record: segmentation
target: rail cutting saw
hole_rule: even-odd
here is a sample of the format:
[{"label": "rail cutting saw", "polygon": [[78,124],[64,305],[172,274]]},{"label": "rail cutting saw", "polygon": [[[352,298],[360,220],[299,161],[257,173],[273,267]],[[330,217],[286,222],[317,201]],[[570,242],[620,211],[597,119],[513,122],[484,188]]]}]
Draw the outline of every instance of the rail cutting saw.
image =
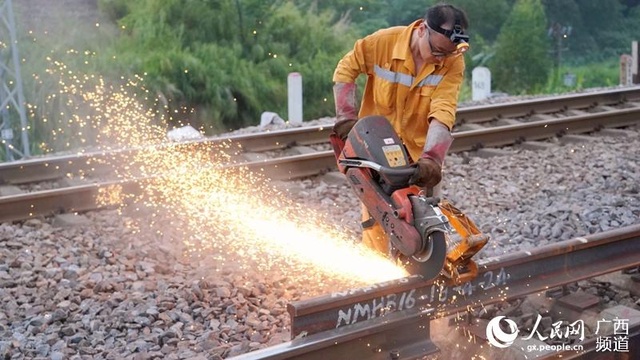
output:
[{"label": "rail cutting saw", "polygon": [[415,169],[399,137],[387,119],[381,116],[368,116],[359,120],[351,130],[346,141],[342,141],[336,134],[332,134],[330,139],[336,156],[339,170],[345,175],[356,194],[368,210],[372,218],[382,226],[389,240],[389,259],[403,266],[412,275],[417,274],[423,276],[428,281],[442,274],[448,283],[459,284],[477,277],[478,268],[472,257],[485,246],[489,239],[487,235],[482,234],[473,222],[452,204],[446,200],[426,196],[424,189],[409,184],[409,180]]}]

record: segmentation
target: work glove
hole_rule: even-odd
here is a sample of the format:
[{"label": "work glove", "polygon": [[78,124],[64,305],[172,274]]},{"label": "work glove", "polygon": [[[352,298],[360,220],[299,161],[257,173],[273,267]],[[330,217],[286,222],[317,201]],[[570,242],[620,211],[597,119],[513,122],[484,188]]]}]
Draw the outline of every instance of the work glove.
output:
[{"label": "work glove", "polygon": [[353,127],[355,124],[357,120],[353,119],[347,119],[345,120],[340,120],[335,123],[333,127],[333,131],[341,140],[345,141],[347,138],[350,131]]},{"label": "work glove", "polygon": [[334,85],[333,90],[336,112],[336,120],[351,119],[357,118],[356,93],[356,83],[346,83],[336,82]]},{"label": "work glove", "polygon": [[442,178],[441,169],[441,165],[439,165],[437,161],[428,157],[421,157],[416,163],[416,168],[412,176],[409,181],[409,184],[414,184],[420,187],[432,188],[440,182]]},{"label": "work glove", "polygon": [[442,179],[442,166],[446,154],[453,140],[453,138],[448,127],[436,119],[432,118],[429,127],[422,154],[420,158],[416,163],[416,169],[410,180],[410,184],[413,184],[430,189],[437,185]]}]

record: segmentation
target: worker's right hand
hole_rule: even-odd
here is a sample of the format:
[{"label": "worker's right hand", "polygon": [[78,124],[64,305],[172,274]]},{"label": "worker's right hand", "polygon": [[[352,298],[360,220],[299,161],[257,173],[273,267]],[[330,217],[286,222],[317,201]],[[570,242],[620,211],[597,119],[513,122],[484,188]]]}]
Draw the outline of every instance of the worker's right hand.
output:
[{"label": "worker's right hand", "polygon": [[416,163],[416,168],[414,173],[410,179],[408,184],[414,184],[421,187],[432,188],[440,182],[442,178],[441,170],[441,166],[435,160],[428,157],[421,157]]},{"label": "worker's right hand", "polygon": [[346,140],[351,129],[352,129],[355,124],[357,120],[353,119],[348,119],[344,120],[340,120],[335,123],[333,127],[333,132],[338,135],[339,138],[344,141]]}]

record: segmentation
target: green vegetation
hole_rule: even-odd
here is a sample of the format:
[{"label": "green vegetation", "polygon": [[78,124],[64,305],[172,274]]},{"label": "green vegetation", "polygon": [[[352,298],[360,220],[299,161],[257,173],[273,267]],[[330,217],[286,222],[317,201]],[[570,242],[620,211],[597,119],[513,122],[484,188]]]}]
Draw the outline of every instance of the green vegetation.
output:
[{"label": "green vegetation", "polygon": [[[496,83],[502,91],[513,94],[538,92],[549,76],[551,62],[547,55],[548,51],[548,43],[545,38],[546,30],[544,20],[544,12],[540,0],[518,0],[511,13],[502,27],[497,39],[495,55],[488,64],[492,70],[492,82]],[[527,39],[523,39],[523,34],[527,34]]]},{"label": "green vegetation", "polygon": [[[31,127],[37,142],[51,140],[45,138],[53,131],[60,137],[73,144],[73,133],[61,126],[70,113],[82,111],[75,107],[68,107],[70,94],[57,94],[57,78],[45,75],[48,58],[62,61],[73,74],[94,72],[115,83],[138,77],[144,78],[144,89],[141,93],[155,110],[175,118],[175,124],[188,122],[210,134],[257,124],[263,111],[273,111],[287,117],[287,75],[292,72],[302,73],[304,90],[304,119],[311,119],[334,115],[331,76],[337,62],[352,47],[354,40],[385,26],[404,25],[422,16],[425,8],[437,1],[389,0],[221,0],[97,0],[101,14],[112,26],[101,26],[98,36],[95,29],[84,28],[61,39],[69,40],[55,45],[22,41],[26,93],[33,118],[40,125]],[[468,75],[460,100],[468,100],[471,94],[468,82],[474,66],[488,66],[493,73],[493,90],[515,94],[556,93],[584,88],[618,84],[618,61],[621,54],[630,52],[630,44],[640,32],[640,0],[450,0],[466,9],[471,23],[471,49],[466,56]],[[568,73],[575,75],[575,86],[565,86],[563,76]]]},{"label": "green vegetation", "polygon": [[[74,81],[83,82],[86,87],[97,82],[95,77],[87,78],[88,74],[108,74],[111,65],[102,50],[113,46],[118,38],[118,32],[108,19],[101,18],[99,14],[88,16],[84,13],[74,17],[68,10],[56,5],[36,11],[23,2],[13,1],[16,22],[19,54],[22,60],[20,64],[30,126],[30,152],[35,155],[50,152],[56,152],[88,146],[91,128],[83,124],[93,121],[80,96],[68,89],[70,83]],[[112,73],[112,79],[120,79]],[[84,20],[78,22],[78,16]],[[62,84],[64,78],[67,84]]]},{"label": "green vegetation", "polygon": [[313,7],[305,8],[287,1],[266,5],[264,1],[226,1],[148,0],[128,3],[126,14],[122,6],[111,1],[101,3],[107,8],[107,3],[119,10],[107,11],[121,15],[116,20],[124,30],[120,41],[116,47],[121,71],[143,74],[148,86],[164,100],[171,113],[185,109],[198,109],[191,121],[193,125],[212,132],[256,124],[262,111],[271,111],[286,114],[287,99],[286,78],[291,71],[303,74],[305,100],[304,109],[306,118],[329,115],[331,109],[326,100],[331,94],[331,78],[334,67],[353,39],[347,25],[340,21],[334,21],[335,13],[328,10],[319,10]]}]

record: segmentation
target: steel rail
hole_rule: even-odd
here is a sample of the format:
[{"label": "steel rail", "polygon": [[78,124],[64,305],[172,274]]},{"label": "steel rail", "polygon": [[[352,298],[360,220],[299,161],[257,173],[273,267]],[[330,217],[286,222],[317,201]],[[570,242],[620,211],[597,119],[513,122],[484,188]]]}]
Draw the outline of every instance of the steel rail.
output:
[{"label": "steel rail", "polygon": [[640,122],[640,107],[629,108],[609,111],[605,113],[592,113],[561,118],[538,121],[514,125],[510,125],[453,133],[454,141],[450,151],[455,152],[475,150],[484,147],[495,147],[515,144],[526,141],[545,139],[550,137],[568,134],[578,134],[609,127],[620,127],[629,126]]},{"label": "steel rail", "polygon": [[[640,106],[618,110],[612,110],[605,113],[593,113],[562,118],[538,121],[514,125],[499,126],[478,130],[461,131],[453,133],[454,141],[450,150],[451,153],[475,150],[479,148],[510,145],[528,140],[538,140],[569,133],[581,133],[607,127],[619,127],[631,125],[640,121]],[[112,164],[125,162],[133,156],[133,150],[124,150],[107,154],[103,152],[61,156],[47,160],[33,159],[0,165],[0,183],[10,184],[59,179],[69,174],[76,174],[85,171],[94,176],[106,175],[114,170]],[[264,160],[266,172],[278,179],[283,179],[308,176],[314,174],[312,161],[317,161],[320,167],[333,168],[333,152],[327,151],[289,159],[300,159],[298,163],[287,160]],[[253,149],[273,148],[268,140],[249,136],[244,136],[214,141],[201,141],[185,144],[177,144],[172,146],[194,147],[203,146],[214,146],[228,142],[240,146],[249,146]],[[317,129],[312,137],[297,142],[301,144],[321,143],[326,140],[324,129]],[[281,139],[275,131],[272,140]],[[253,142],[246,145],[244,139]],[[301,164],[305,171],[299,171]],[[286,135],[294,137],[293,132]],[[249,161],[247,166],[254,166]],[[295,134],[305,133],[300,131]],[[109,155],[110,160],[106,160]]]},{"label": "steel rail", "polygon": [[[145,183],[152,181],[154,177],[147,177],[73,186],[56,189],[0,197],[0,222],[23,220],[41,216],[49,216],[62,213],[68,213],[93,210],[113,205],[109,200],[109,193],[130,195],[134,197],[141,194]],[[329,157],[323,152],[240,164],[229,164],[220,166],[221,169],[233,169],[244,170],[263,174],[272,180],[288,179],[316,175],[324,171],[328,171],[336,166],[335,157]]]},{"label": "steel rail", "polygon": [[[418,276],[414,276],[330,294],[289,304],[288,309],[292,324],[292,341],[242,355],[233,359],[343,359],[358,358],[375,359],[406,358],[413,359],[435,351],[428,337],[430,320],[484,306],[522,297],[574,282],[640,265],[640,224],[619,229],[572,239],[541,247],[480,261],[478,277],[472,281],[458,286],[447,286],[440,280],[426,282]],[[342,352],[346,347],[349,351],[349,357],[345,357]],[[416,349],[422,349],[425,353],[418,354]],[[402,329],[409,324],[410,331]]]},{"label": "steel rail", "polygon": [[240,360],[257,359],[282,360],[289,359],[318,360],[344,360],[363,359],[370,360],[417,359],[435,353],[439,351],[430,338],[430,328],[424,324],[429,322],[430,310],[411,309],[401,313],[394,313],[350,326],[307,336],[267,348],[232,357],[229,359]]},{"label": "steel rail", "polygon": [[523,101],[493,105],[484,105],[461,108],[457,111],[456,121],[462,123],[474,123],[503,118],[508,118],[529,116],[535,114],[543,114],[557,112],[572,109],[580,109],[598,106],[616,105],[623,102],[636,101],[640,100],[640,86],[632,86],[623,88],[583,94],[572,94],[532,99]]},{"label": "steel rail", "polygon": [[133,158],[138,151],[152,151],[156,148],[165,151],[173,147],[189,147],[196,151],[200,148],[206,150],[215,149],[233,154],[237,152],[256,152],[280,149],[294,145],[309,145],[327,142],[330,129],[319,126],[314,127],[266,132],[259,135],[253,134],[236,135],[223,138],[207,138],[194,141],[154,146],[144,149],[130,149],[107,151],[99,151],[70,155],[42,158],[37,158],[0,164],[0,184],[19,184],[31,182],[52,180],[62,178],[70,174],[80,173],[84,171],[93,175],[107,174],[114,170],[110,164],[125,162]]},{"label": "steel rail", "polygon": [[[582,94],[577,94],[540,98],[518,102],[464,107],[457,111],[457,123],[477,123],[500,118],[510,118],[538,113],[548,113],[560,111],[570,108],[585,108],[597,105],[613,105],[628,101],[640,101],[640,86]],[[19,184],[31,182],[53,180],[84,171],[100,174],[108,174],[112,169],[102,164],[109,158],[111,163],[119,157],[126,161],[137,149],[90,152],[80,154],[37,158],[0,164],[0,184]],[[332,128],[323,125],[265,132],[258,134],[244,134],[225,137],[213,137],[190,142],[164,146],[212,146],[227,144],[230,152],[236,151],[255,152],[282,149],[295,145],[312,145],[326,142]]]},{"label": "steel rail", "polygon": [[[521,141],[545,138],[564,133],[578,133],[604,127],[615,127],[631,125],[640,122],[640,106],[611,112],[581,115],[559,119],[540,121],[516,125],[500,126],[484,130],[474,130],[455,133],[453,143],[450,152],[454,153],[484,147],[511,145]],[[95,195],[87,196],[87,188],[93,188],[102,194],[112,188],[108,181],[106,185],[96,184],[9,196],[0,197],[0,221],[10,221],[26,219],[38,216],[45,216],[65,212],[83,211],[100,208],[99,204],[94,201]],[[225,165],[221,168],[244,168],[249,171],[262,173],[271,180],[288,180],[321,174],[336,169],[336,163],[333,151],[321,151],[313,153],[250,162]],[[133,184],[135,179],[120,182],[127,189],[137,189]],[[64,197],[76,197],[72,200],[64,200]],[[193,146],[188,143],[181,146]]]},{"label": "steel rail", "polygon": [[138,151],[152,151],[156,149],[165,151],[174,147],[189,147],[196,151],[200,148],[207,150],[214,148],[231,154],[241,151],[255,152],[285,148],[292,145],[309,145],[326,142],[328,138],[328,130],[321,127],[303,128],[266,132],[259,135],[251,134],[236,135],[223,138],[209,138],[193,141],[153,146],[143,149],[130,149],[107,151],[98,151],[85,153],[44,158],[37,158],[0,164],[0,183],[13,184],[60,179],[70,173],[89,172],[93,175],[98,174],[107,174],[114,169],[109,164],[118,163],[133,158]]},{"label": "steel rail", "polygon": [[6,222],[29,219],[41,216],[48,216],[63,213],[83,212],[118,204],[109,202],[110,192],[130,194],[140,193],[140,182],[122,180],[102,183],[75,186],[58,189],[48,190],[10,196],[0,197],[0,222]]}]

